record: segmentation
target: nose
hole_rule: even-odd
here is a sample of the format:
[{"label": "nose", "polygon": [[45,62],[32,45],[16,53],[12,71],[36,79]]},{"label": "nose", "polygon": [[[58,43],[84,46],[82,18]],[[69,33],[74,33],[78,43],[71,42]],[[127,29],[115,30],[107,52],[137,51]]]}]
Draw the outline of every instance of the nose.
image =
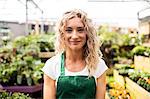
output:
[{"label": "nose", "polygon": [[78,34],[76,30],[74,30],[72,34],[72,38],[75,38],[73,39],[78,38]]}]

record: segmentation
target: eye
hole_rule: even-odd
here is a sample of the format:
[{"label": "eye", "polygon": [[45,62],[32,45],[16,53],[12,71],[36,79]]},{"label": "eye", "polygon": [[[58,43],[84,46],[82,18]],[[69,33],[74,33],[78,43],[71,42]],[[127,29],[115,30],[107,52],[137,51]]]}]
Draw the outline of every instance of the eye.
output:
[{"label": "eye", "polygon": [[68,33],[70,33],[74,30],[71,28],[66,28],[66,30],[64,30]]},{"label": "eye", "polygon": [[78,27],[77,30],[80,34],[81,33],[85,31],[86,30],[82,27]]}]

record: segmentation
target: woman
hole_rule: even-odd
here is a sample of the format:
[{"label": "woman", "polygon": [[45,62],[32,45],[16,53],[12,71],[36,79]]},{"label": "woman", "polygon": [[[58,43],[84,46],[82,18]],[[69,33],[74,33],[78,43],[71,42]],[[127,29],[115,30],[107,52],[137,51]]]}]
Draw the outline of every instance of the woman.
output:
[{"label": "woman", "polygon": [[106,84],[105,79],[105,71],[107,70],[107,66],[106,66],[104,61],[100,58],[102,57],[101,53],[99,49],[99,46],[96,35],[96,32],[92,24],[91,25],[91,20],[88,19],[86,13],[80,10],[76,9],[65,13],[59,23],[58,23],[56,51],[57,54],[48,60],[42,70],[43,70],[44,74],[44,99],[104,99],[105,97]]}]

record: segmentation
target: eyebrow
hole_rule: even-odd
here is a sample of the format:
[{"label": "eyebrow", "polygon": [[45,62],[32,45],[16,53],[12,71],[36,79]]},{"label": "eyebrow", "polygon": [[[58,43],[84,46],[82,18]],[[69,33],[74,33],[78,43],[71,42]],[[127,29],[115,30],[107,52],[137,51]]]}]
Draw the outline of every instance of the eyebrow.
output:
[{"label": "eyebrow", "polygon": [[83,29],[85,27],[76,27],[79,29]]},{"label": "eyebrow", "polygon": [[72,29],[72,27],[66,27],[66,29]]},{"label": "eyebrow", "polygon": [[[83,27],[75,27],[79,29],[85,28]],[[72,27],[65,27],[68,29],[72,29]]]}]

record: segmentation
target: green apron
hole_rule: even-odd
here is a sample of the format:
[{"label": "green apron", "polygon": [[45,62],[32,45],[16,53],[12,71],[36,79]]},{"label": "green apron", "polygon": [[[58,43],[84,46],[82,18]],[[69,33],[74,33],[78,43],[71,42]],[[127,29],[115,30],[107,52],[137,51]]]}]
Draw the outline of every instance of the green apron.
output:
[{"label": "green apron", "polygon": [[65,76],[65,72],[64,61],[65,60],[64,57],[64,52],[61,56],[61,74],[58,79],[57,83],[57,87],[56,98],[59,99],[95,99],[96,91],[96,85],[95,78],[93,76],[89,78],[88,76]]}]

